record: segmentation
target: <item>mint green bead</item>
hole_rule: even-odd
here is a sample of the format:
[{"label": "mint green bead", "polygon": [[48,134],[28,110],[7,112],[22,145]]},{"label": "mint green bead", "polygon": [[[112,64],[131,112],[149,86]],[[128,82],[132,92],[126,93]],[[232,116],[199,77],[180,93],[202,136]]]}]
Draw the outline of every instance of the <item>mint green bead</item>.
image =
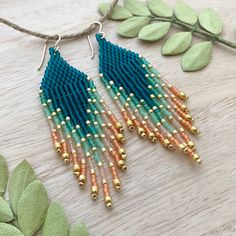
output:
[{"label": "mint green bead", "polygon": [[59,120],[58,116],[54,115],[56,116],[52,116],[53,118],[53,120],[56,126],[60,126],[61,125],[60,118]]},{"label": "mint green bead", "polygon": [[67,136],[71,134],[71,131],[67,124],[66,124],[62,126],[63,128],[64,134]]},{"label": "mint green bead", "polygon": [[75,132],[74,131],[71,135],[75,142],[76,143],[80,143],[81,141],[77,133]]},{"label": "mint green bead", "polygon": [[174,130],[174,128],[166,122],[164,122],[163,125],[171,134]]},{"label": "mint green bead", "polygon": [[89,152],[90,152],[90,146],[87,141],[83,142],[82,143],[82,147],[84,151],[85,154]]},{"label": "mint green bead", "polygon": [[94,151],[92,156],[96,163],[97,163],[101,162],[101,158],[98,152],[99,151]]},{"label": "mint green bead", "polygon": [[44,95],[42,94],[40,94],[40,100],[42,104],[46,104],[47,102],[47,101]]},{"label": "mint green bead", "polygon": [[44,107],[43,110],[46,116],[46,117],[51,116],[51,114],[50,110],[46,107]]}]

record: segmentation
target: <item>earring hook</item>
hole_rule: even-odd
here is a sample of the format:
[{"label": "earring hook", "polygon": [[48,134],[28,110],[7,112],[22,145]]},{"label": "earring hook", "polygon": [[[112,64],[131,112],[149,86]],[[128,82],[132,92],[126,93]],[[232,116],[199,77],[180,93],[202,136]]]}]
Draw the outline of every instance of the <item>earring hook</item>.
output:
[{"label": "earring hook", "polygon": [[58,44],[59,44],[62,38],[61,35],[56,35],[58,36],[58,40],[56,42],[54,46],[55,51],[57,51],[59,48]]},{"label": "earring hook", "polygon": [[[46,53],[47,47],[49,40],[48,38],[45,42],[45,45],[44,46],[42,55],[40,63],[37,69],[39,71],[41,69],[44,62]],[[61,40],[61,36],[60,35],[56,35],[58,36],[58,40],[56,42],[54,46],[55,51],[58,51],[59,47],[58,44],[59,44]]]},{"label": "earring hook", "polygon": [[[106,37],[105,36],[105,32],[102,31],[103,26],[101,22],[97,21],[93,22],[90,26],[94,25],[98,25],[99,27],[98,33],[102,35],[101,39],[102,38]],[[95,54],[94,51],[93,45],[91,41],[91,39],[89,35],[87,35],[87,38],[91,52],[91,59],[93,59]]]},{"label": "earring hook", "polygon": [[40,63],[37,69],[39,71],[42,67],[44,61],[47,48],[48,42],[49,41],[48,38],[45,42],[45,45],[44,46],[42,55]]}]

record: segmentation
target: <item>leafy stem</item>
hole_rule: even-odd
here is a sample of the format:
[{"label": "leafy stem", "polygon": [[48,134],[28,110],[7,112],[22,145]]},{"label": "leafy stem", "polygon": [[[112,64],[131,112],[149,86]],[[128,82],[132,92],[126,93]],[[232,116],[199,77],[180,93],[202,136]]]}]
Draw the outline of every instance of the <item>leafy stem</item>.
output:
[{"label": "leafy stem", "polygon": [[216,41],[229,47],[232,48],[236,49],[236,43],[234,43],[216,35],[210,33],[197,27],[196,26],[185,23],[173,17],[164,17],[154,16],[150,16],[150,20],[153,21],[169,22],[173,24],[178,25],[194,33],[205,37],[211,41]]}]

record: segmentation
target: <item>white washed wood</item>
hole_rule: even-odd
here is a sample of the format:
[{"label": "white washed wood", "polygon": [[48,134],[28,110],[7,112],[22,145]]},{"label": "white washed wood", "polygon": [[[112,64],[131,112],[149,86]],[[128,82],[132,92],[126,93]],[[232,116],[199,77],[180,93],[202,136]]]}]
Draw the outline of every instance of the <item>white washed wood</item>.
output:
[{"label": "white washed wood", "polygon": [[[1,134],[0,138],[1,152],[7,159],[11,170],[25,158],[33,165],[38,175],[48,190],[50,198],[62,203],[71,224],[77,221],[83,221],[88,225],[91,235],[122,236],[142,235],[155,236],[171,236],[175,235],[194,236],[203,236],[216,235],[231,236],[236,234],[236,144],[236,97],[235,93],[236,83],[235,51],[217,45],[214,49],[212,63],[205,69],[196,73],[182,73],[180,66],[180,57],[162,57],[160,51],[163,40],[159,43],[147,44],[134,39],[126,39],[118,37],[115,32],[118,22],[107,22],[103,25],[108,39],[122,46],[139,52],[155,65],[169,80],[190,95],[189,105],[198,125],[202,131],[201,137],[195,138],[198,148],[203,160],[203,165],[199,167],[193,166],[189,160],[185,159],[180,155],[166,151],[158,145],[153,145],[141,140],[135,135],[127,133],[128,142],[127,147],[129,156],[127,173],[121,175],[124,188],[120,194],[113,194],[114,206],[113,210],[108,210],[104,207],[101,196],[97,203],[90,200],[88,189],[81,191],[69,168],[65,166],[57,159],[52,147],[48,126],[42,112],[37,93],[43,71],[37,73],[36,68],[40,60],[43,44],[41,40],[16,32],[0,24],[0,113],[1,117],[0,128]],[[0,4],[0,15],[28,28],[38,31],[50,33],[76,32],[98,18],[97,5],[98,1],[89,0],[85,1],[63,0],[50,1],[46,0],[37,1],[23,0],[16,1],[2,0]],[[93,77],[97,77],[97,58],[91,62],[89,48],[85,38],[79,40],[61,44],[61,54],[73,65]],[[235,23],[236,2],[230,0],[220,1],[200,0],[196,1],[188,0],[189,4],[199,11],[208,6],[219,12],[225,23],[224,36],[235,42],[236,21]],[[118,113],[98,79],[95,79],[98,89],[109,105]],[[174,5],[175,0],[169,0],[170,5]]]}]

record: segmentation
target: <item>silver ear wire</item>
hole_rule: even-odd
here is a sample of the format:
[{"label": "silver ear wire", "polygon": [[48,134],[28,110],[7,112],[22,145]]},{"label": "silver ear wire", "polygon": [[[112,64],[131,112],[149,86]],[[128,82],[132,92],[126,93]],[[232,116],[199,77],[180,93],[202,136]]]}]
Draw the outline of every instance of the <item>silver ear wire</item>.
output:
[{"label": "silver ear wire", "polygon": [[56,52],[59,48],[58,45],[60,42],[62,37],[60,36],[62,35],[58,35],[58,39],[55,44],[54,47],[54,48]]},{"label": "silver ear wire", "polygon": [[[105,34],[102,30],[103,26],[101,22],[97,21],[93,22],[90,26],[95,25],[99,25],[99,29],[98,33],[102,35],[102,38],[106,37],[105,36]],[[87,38],[91,52],[91,59],[93,59],[95,54],[94,51],[94,49],[89,35],[87,35]]]},{"label": "silver ear wire", "polygon": [[48,41],[48,38],[45,42],[45,45],[44,46],[42,55],[40,63],[37,69],[39,71],[42,67],[45,57],[47,47],[49,39]]},{"label": "silver ear wire", "polygon": [[[42,55],[40,63],[37,69],[39,71],[41,69],[45,59],[45,55],[46,53],[47,47],[49,40],[48,38],[45,42],[45,45],[44,46]],[[55,44],[54,47],[54,48],[56,52],[59,48],[58,44],[60,43],[62,37],[59,35],[58,34],[58,39]]]},{"label": "silver ear wire", "polygon": [[91,56],[90,56],[92,60],[94,58],[95,52],[94,54],[94,49],[89,35],[87,35],[87,38],[91,52]]}]

